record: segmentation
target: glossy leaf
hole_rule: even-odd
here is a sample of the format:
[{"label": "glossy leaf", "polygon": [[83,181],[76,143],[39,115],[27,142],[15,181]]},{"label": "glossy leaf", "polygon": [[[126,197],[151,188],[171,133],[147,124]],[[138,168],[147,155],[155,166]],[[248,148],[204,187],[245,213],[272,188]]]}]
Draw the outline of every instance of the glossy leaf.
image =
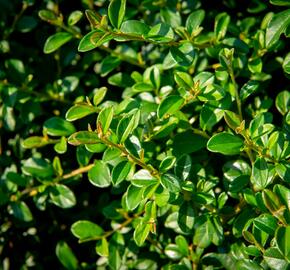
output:
[{"label": "glossy leaf", "polygon": [[73,37],[73,35],[69,33],[65,32],[60,32],[51,36],[46,40],[43,51],[44,51],[44,53],[48,54],[53,52],[60,48],[61,46],[70,41]]},{"label": "glossy leaf", "polygon": [[66,269],[73,270],[77,270],[78,268],[78,261],[76,257],[67,243],[63,241],[59,241],[57,244],[56,249],[55,251],[56,255],[61,263]]},{"label": "glossy leaf", "polygon": [[103,231],[103,230],[101,227],[94,223],[90,221],[86,220],[80,220],[72,224],[71,229],[72,234],[76,237],[80,239],[80,241],[96,237],[102,235]]},{"label": "glossy leaf", "polygon": [[90,183],[94,185],[94,186],[101,187],[101,188],[106,187],[110,185],[112,180],[111,179],[110,171],[108,167],[104,162],[100,161],[95,161],[95,163],[93,167],[89,170],[88,175],[88,176]]},{"label": "glossy leaf", "polygon": [[44,127],[49,135],[54,136],[68,136],[75,132],[76,130],[74,126],[70,123],[59,117],[52,117],[44,122]]}]

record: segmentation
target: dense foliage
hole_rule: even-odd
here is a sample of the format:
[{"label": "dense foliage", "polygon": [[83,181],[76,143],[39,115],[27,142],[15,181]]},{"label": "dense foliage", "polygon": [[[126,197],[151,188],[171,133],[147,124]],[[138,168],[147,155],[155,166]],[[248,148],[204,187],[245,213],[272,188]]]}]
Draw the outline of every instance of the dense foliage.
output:
[{"label": "dense foliage", "polygon": [[0,137],[0,247],[1,269],[162,269],[184,270],[191,269],[290,269],[290,144],[290,97],[289,88],[290,66],[289,40],[290,32],[290,0],[238,0],[216,1],[188,0],[85,0],[73,2],[68,0],[20,1],[1,1],[0,18]]}]

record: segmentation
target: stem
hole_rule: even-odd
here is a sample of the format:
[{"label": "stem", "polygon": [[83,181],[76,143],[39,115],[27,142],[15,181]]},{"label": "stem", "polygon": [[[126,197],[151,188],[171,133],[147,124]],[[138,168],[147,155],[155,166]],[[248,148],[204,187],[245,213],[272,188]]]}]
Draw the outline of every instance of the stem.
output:
[{"label": "stem", "polygon": [[67,179],[73,177],[77,175],[82,174],[89,171],[94,165],[95,164],[90,164],[84,167],[79,168],[70,172],[70,173],[63,175],[61,179]]}]

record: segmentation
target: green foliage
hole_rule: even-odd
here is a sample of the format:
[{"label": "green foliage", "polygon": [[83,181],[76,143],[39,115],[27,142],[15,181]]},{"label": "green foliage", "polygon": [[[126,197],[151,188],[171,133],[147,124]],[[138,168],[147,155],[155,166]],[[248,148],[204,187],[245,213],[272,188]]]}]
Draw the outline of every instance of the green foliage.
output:
[{"label": "green foliage", "polygon": [[290,269],[290,143],[290,96],[289,92],[290,56],[289,50],[290,6],[288,0],[218,1],[213,5],[208,1],[172,0],[150,1],[121,0],[81,1],[74,3],[67,1],[25,1],[4,1],[0,11],[0,208],[0,245],[1,269],[182,269]]}]

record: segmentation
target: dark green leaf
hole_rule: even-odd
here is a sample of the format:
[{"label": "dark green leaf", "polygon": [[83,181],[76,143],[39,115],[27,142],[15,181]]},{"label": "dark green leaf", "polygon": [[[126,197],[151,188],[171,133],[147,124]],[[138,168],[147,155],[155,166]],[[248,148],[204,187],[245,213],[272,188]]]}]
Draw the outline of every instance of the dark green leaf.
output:
[{"label": "dark green leaf", "polygon": [[111,23],[115,28],[119,29],[121,25],[125,14],[126,8],[126,0],[112,0],[109,5],[108,10],[108,15]]},{"label": "dark green leaf", "polygon": [[59,117],[52,117],[44,122],[44,127],[46,130],[48,135],[55,136],[68,136],[75,132],[76,131],[74,125],[69,122]]},{"label": "dark green leaf", "polygon": [[73,235],[81,240],[84,240],[92,238],[99,236],[101,236],[103,232],[103,230],[101,227],[94,223],[90,221],[84,220],[80,220],[72,224],[71,229],[71,231]]},{"label": "dark green leaf", "polygon": [[56,255],[61,263],[66,269],[71,270],[77,270],[78,268],[78,261],[71,249],[66,242],[62,241],[59,241],[57,244],[55,252],[56,252]]},{"label": "dark green leaf", "polygon": [[165,98],[160,104],[157,111],[158,117],[161,118],[164,116],[165,116],[176,113],[182,106],[184,102],[184,100],[181,96],[173,95]]}]

